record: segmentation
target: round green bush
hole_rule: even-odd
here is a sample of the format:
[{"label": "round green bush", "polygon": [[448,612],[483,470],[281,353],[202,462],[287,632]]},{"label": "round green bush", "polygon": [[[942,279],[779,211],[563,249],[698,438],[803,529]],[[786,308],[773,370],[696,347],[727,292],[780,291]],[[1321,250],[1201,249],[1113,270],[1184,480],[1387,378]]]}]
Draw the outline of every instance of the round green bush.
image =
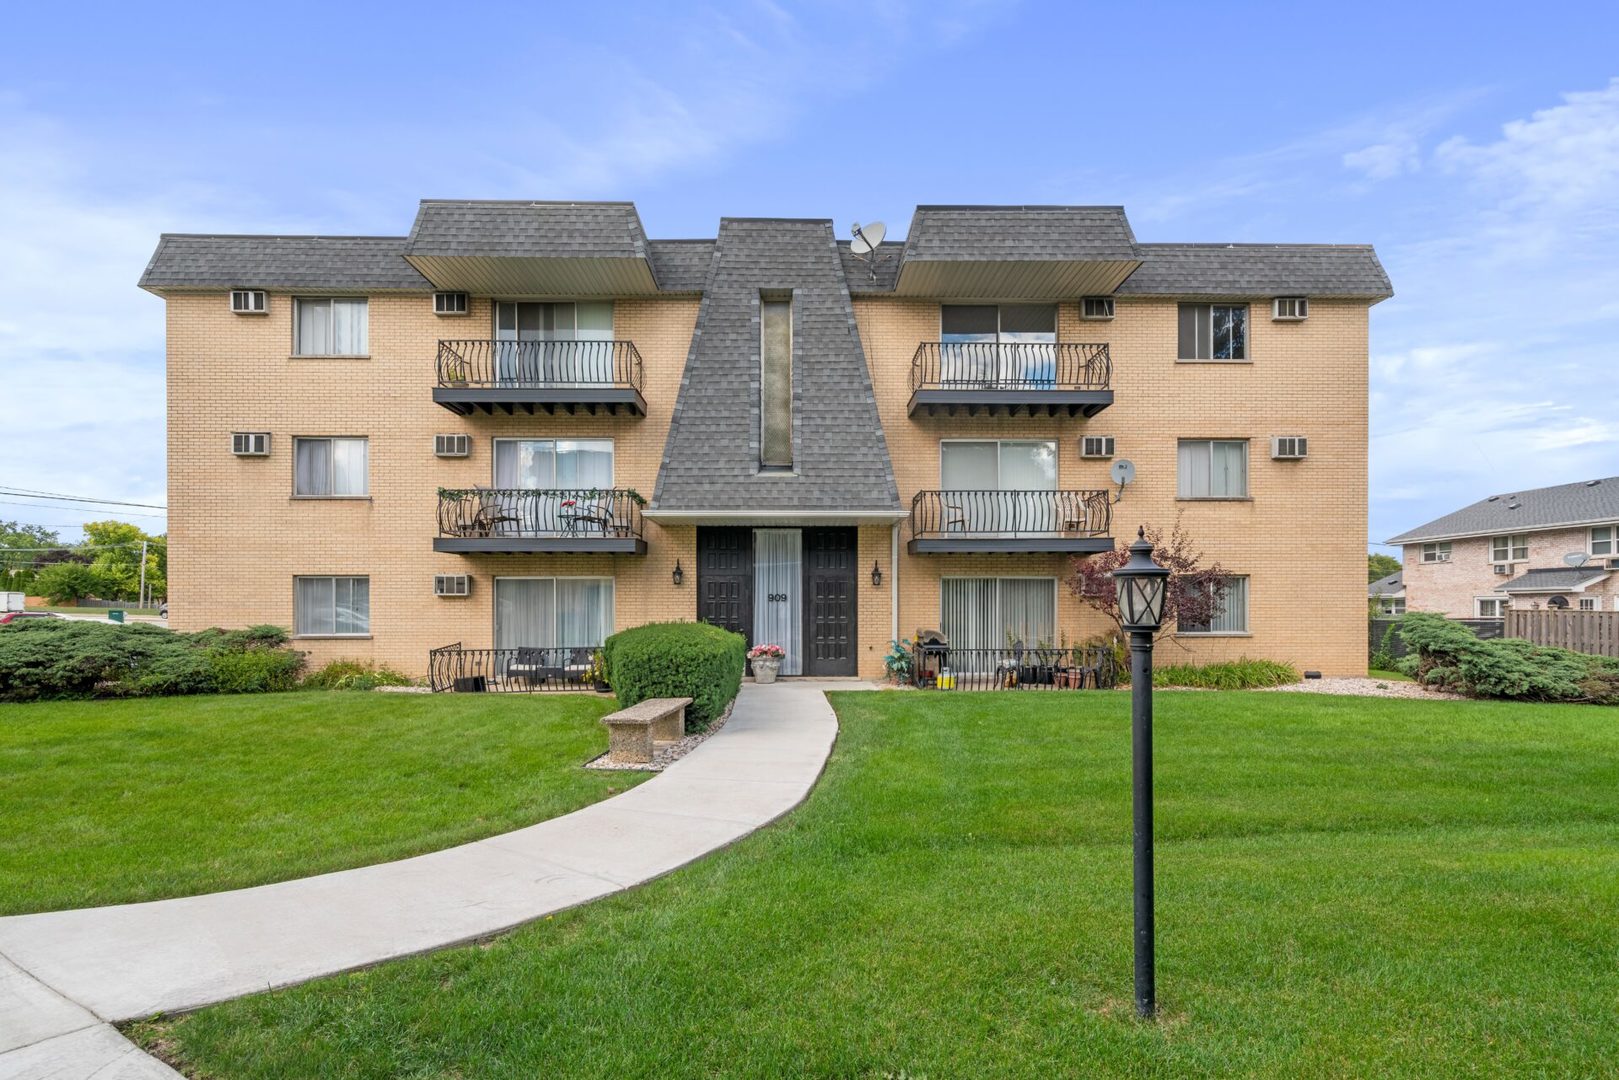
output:
[{"label": "round green bush", "polygon": [[690,697],[694,701],[687,711],[688,728],[700,732],[721,715],[739,691],[745,665],[746,644],[742,636],[706,623],[654,623],[619,632],[607,638],[602,649],[608,680],[623,708],[651,698]]}]

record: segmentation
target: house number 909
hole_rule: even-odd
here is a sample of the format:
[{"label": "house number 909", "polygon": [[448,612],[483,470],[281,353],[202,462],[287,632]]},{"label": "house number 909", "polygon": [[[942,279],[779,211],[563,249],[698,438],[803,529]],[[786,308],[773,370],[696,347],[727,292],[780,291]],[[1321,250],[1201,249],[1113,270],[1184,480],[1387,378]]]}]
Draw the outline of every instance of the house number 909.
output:
[{"label": "house number 909", "polygon": [[768,596],[768,602],[786,602],[788,599],[788,595],[784,593],[770,593]]}]

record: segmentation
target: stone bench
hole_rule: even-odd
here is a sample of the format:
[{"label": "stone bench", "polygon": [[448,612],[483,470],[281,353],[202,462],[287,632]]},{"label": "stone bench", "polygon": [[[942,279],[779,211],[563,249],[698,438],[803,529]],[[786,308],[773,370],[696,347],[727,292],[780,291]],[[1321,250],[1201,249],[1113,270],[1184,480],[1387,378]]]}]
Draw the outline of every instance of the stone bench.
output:
[{"label": "stone bench", "polygon": [[677,741],[683,738],[685,708],[693,702],[690,697],[649,699],[601,718],[609,732],[608,761],[615,764],[647,764],[652,762],[656,744]]}]

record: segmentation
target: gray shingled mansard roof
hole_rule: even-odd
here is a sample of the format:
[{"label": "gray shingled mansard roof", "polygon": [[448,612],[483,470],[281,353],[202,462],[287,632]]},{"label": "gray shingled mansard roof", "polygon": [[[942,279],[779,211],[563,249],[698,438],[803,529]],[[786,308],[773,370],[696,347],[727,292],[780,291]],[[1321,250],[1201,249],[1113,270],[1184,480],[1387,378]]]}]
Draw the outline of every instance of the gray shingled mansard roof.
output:
[{"label": "gray shingled mansard roof", "polygon": [[715,244],[714,240],[701,239],[697,240],[653,240],[648,242],[648,252],[660,290],[665,292],[700,293],[706,283]]},{"label": "gray shingled mansard roof", "polygon": [[1402,544],[1614,522],[1619,522],[1619,476],[1505,494],[1494,495],[1396,536],[1385,542],[1391,544]]},{"label": "gray shingled mansard roof", "polygon": [[1393,596],[1403,593],[1405,589],[1402,579],[1403,570],[1378,579],[1370,583],[1368,587],[1368,597]]},{"label": "gray shingled mansard roof", "polygon": [[[651,513],[693,511],[787,515],[819,511],[900,515],[897,488],[830,220],[726,218],[722,219],[690,352],[673,413]],[[760,472],[759,292],[790,289],[793,297],[793,474]]]},{"label": "gray shingled mansard roof", "polygon": [[423,199],[403,252],[408,256],[520,257],[539,255],[555,258],[646,258],[647,238],[633,202],[504,201]]},{"label": "gray shingled mansard roof", "polygon": [[904,246],[904,261],[1133,261],[1138,257],[1135,239],[1122,206],[971,206],[921,205],[916,208]]},{"label": "gray shingled mansard roof", "polygon": [[1120,295],[1243,296],[1303,295],[1316,297],[1385,299],[1393,295],[1392,285],[1370,245],[1278,244],[1158,244],[1139,244],[1142,265],[1117,290]]},{"label": "gray shingled mansard roof", "polygon": [[1542,593],[1574,591],[1607,577],[1610,572],[1602,566],[1595,567],[1569,568],[1564,567],[1531,569],[1496,588],[1495,591],[1509,594],[1526,593]]},{"label": "gray shingled mansard roof", "polygon": [[147,290],[227,289],[237,287],[278,287],[322,290],[429,291],[433,285],[403,258],[404,237],[354,237],[163,234],[138,284]]}]

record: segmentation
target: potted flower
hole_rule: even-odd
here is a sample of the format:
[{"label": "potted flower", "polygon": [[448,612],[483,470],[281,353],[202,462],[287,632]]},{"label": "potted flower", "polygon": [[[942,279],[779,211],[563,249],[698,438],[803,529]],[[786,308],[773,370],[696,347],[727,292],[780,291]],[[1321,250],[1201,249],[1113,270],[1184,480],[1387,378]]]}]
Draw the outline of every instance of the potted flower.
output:
[{"label": "potted flower", "polygon": [[593,685],[594,690],[599,693],[610,692],[611,688],[607,680],[605,656],[601,650],[597,650],[592,653],[590,667],[587,673]]},{"label": "potted flower", "polygon": [[769,684],[775,681],[785,654],[784,649],[776,644],[760,644],[750,649],[747,655],[752,667],[756,683]]}]

